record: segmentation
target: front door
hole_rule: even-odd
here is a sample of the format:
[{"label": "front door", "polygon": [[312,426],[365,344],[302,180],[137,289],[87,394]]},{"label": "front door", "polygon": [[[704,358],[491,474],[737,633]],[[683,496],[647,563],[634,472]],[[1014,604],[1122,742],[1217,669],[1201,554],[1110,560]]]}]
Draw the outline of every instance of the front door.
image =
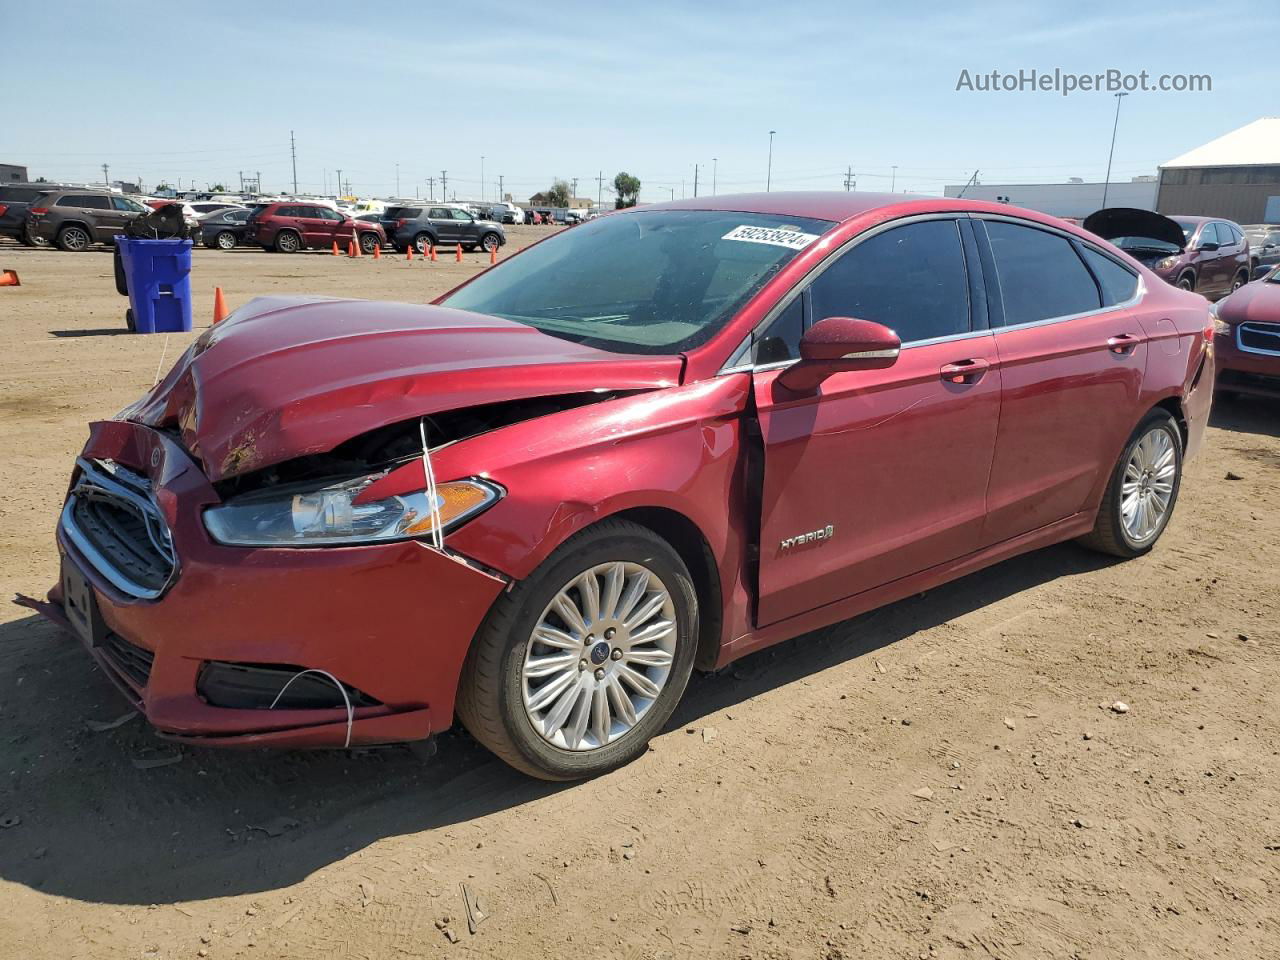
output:
[{"label": "front door", "polygon": [[898,332],[904,346],[896,363],[887,369],[839,373],[827,379],[813,395],[796,396],[777,383],[779,356],[789,356],[783,337],[763,336],[757,363],[773,365],[755,374],[755,398],[764,448],[760,533],[758,626],[764,626],[951,560],[978,549],[985,511],[985,495],[999,417],[1001,377],[994,344],[980,306],[971,318],[970,301],[980,304],[980,286],[971,287],[970,270],[957,219],[925,219],[876,231],[842,254],[814,280],[804,295],[810,320],[847,315],[882,323]]},{"label": "front door", "polygon": [[434,207],[430,209],[429,216],[438,244],[448,244],[457,242],[460,238],[457,222],[453,218],[451,208],[443,207]]}]

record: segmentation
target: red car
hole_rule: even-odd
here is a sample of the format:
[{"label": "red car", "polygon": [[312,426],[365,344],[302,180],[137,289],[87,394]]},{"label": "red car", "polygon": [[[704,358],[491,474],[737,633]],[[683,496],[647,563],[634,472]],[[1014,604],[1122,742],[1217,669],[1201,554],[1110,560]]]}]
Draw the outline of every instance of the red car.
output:
[{"label": "red car", "polygon": [[1218,388],[1222,393],[1244,393],[1280,398],[1280,267],[1276,267],[1258,280],[1243,287],[1213,306],[1216,329],[1215,346],[1219,369]]},{"label": "red car", "polygon": [[330,250],[335,241],[344,252],[355,231],[362,253],[369,254],[386,243],[385,231],[377,222],[355,220],[326,206],[298,201],[283,201],[254,206],[246,223],[245,242],[259,244],[264,249],[291,254],[306,249]]},{"label": "red car", "polygon": [[1075,538],[1123,558],[1146,553],[1165,529],[1178,494],[1183,462],[1200,447],[1213,389],[1212,328],[1204,298],[1173,288],[1099,238],[1044,215],[999,204],[897,195],[776,193],[679,201],[614,213],[536,243],[427,306],[294,297],[257,299],[199,337],[161,383],[114,419],[96,423],[75,466],[57,533],[63,572],[43,611],[76,631],[109,676],[165,737],[203,745],[338,746],[426,738],[460,719],[481,742],[524,772],[556,780],[592,775],[634,759],[668,720],[693,668],[706,669],[1048,544]]}]

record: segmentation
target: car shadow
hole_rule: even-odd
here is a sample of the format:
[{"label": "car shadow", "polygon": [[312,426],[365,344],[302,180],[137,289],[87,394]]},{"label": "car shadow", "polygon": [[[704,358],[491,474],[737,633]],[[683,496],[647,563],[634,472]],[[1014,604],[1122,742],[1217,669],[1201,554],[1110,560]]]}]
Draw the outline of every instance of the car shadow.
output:
[{"label": "car shadow", "polygon": [[1210,415],[1209,425],[1226,431],[1264,435],[1280,438],[1280,399],[1242,394],[1228,397],[1220,395],[1215,398]]},{"label": "car shadow", "polygon": [[[128,713],[113,689],[74,640],[36,616],[0,625],[0,689],[12,692],[2,711],[7,723],[0,739],[0,770],[9,771],[0,798],[0,823],[18,822],[2,832],[0,878],[59,896],[116,904],[174,903],[284,888],[382,838],[460,825],[575,787],[530,780],[494,758],[461,731],[438,737],[438,754],[427,763],[405,746],[366,751],[297,752],[173,750],[135,717],[110,730],[91,731],[85,720],[110,721]],[[708,715],[850,660],[1039,584],[1096,570],[1115,560],[1064,544],[1012,560],[929,592],[756,653],[715,674],[695,676],[667,730],[692,725]]]},{"label": "car shadow", "polygon": [[72,338],[102,336],[131,335],[133,332],[122,326],[117,328],[68,329],[64,330],[49,330],[50,336],[61,338]]}]

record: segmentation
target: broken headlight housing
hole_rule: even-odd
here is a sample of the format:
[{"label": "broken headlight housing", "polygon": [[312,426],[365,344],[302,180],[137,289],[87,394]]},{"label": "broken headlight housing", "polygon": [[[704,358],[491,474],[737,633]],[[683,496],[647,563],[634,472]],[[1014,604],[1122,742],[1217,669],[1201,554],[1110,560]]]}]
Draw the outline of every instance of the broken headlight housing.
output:
[{"label": "broken headlight housing", "polygon": [[[419,491],[364,503],[356,502],[363,490],[380,477],[372,476],[338,482],[323,486],[297,484],[246,494],[204,512],[205,527],[216,542],[226,545],[268,547],[293,547],[351,545],[396,541],[430,536],[433,524],[433,510],[426,491]],[[476,479],[437,484],[435,500],[441,531],[446,532],[490,506],[502,493],[496,486]]]}]

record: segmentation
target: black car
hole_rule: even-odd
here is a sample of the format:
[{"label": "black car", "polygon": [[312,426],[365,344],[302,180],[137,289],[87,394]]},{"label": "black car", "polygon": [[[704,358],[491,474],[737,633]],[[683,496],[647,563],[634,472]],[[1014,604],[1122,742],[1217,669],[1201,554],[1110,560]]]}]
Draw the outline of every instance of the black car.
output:
[{"label": "black car", "polygon": [[204,246],[211,249],[231,250],[244,242],[247,222],[251,212],[250,208],[233,208],[210,213],[200,219],[200,239]]},{"label": "black car", "polygon": [[419,254],[431,246],[460,244],[468,252],[482,246],[487,251],[496,249],[507,242],[502,225],[490,220],[478,220],[469,212],[459,207],[442,205],[389,206],[380,217],[380,222],[388,238],[397,250],[402,252],[412,245]]},{"label": "black car", "polygon": [[1252,278],[1259,278],[1280,263],[1280,225],[1268,224],[1246,225],[1241,228],[1248,239],[1252,265]]},{"label": "black car", "polygon": [[28,233],[26,227],[27,212],[33,201],[45,194],[61,189],[67,189],[55,184],[39,183],[20,183],[0,186],[0,236],[5,236],[22,242],[28,245],[35,245],[35,241]]}]

